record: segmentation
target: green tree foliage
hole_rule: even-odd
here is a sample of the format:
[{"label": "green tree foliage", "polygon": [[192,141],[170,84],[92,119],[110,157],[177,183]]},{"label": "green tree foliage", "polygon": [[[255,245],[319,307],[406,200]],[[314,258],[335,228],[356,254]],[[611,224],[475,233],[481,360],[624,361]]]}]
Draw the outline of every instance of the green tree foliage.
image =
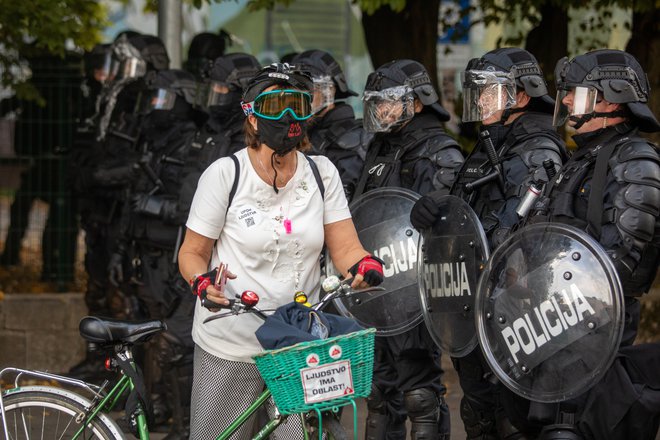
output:
[{"label": "green tree foliage", "polygon": [[2,86],[13,88],[19,98],[38,99],[38,93],[29,83],[29,66],[28,59],[40,53],[47,53],[62,56],[72,46],[88,50],[101,39],[101,30],[106,24],[107,11],[101,2],[93,0],[3,0],[0,3],[0,67]]}]

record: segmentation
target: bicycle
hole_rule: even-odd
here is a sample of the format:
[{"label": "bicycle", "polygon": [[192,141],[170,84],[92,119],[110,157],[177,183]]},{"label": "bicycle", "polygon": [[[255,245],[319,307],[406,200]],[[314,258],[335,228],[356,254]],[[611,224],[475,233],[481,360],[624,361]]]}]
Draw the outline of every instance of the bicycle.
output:
[{"label": "bicycle", "polygon": [[[156,334],[166,329],[166,325],[159,320],[132,322],[98,318],[89,316],[82,319],[79,326],[81,336],[90,344],[101,350],[107,351],[106,368],[117,373],[118,380],[112,387],[107,379],[100,386],[64,376],[43,372],[9,367],[0,371],[0,379],[8,373],[16,373],[13,388],[0,392],[0,416],[6,440],[30,439],[34,437],[42,438],[47,434],[59,439],[125,439],[125,434],[107,413],[116,408],[125,394],[129,392],[126,418],[130,423],[134,435],[141,440],[149,439],[147,412],[148,401],[140,372],[133,360],[133,346],[143,343]],[[341,440],[348,438],[338,419],[333,417],[323,418],[329,412],[337,414],[339,405],[331,401],[326,404],[318,405],[300,414],[303,422],[305,439],[313,438],[317,434],[331,440]],[[219,435],[218,440],[226,440],[270,399],[272,391],[267,388],[250,407]],[[253,297],[245,292],[240,298],[230,301],[229,310],[223,315],[247,313],[253,313],[265,318],[265,310],[259,310]],[[319,310],[335,298],[383,288],[371,288],[352,292],[348,287],[347,281],[341,282],[337,279],[328,284],[333,287],[313,309]],[[275,416],[266,423],[255,436],[253,440],[264,440],[292,413],[280,413],[276,406]],[[77,389],[74,391],[53,385],[35,385],[21,386],[20,381],[27,377],[51,381]],[[355,404],[351,399],[354,410],[354,436],[357,437],[357,420]],[[373,330],[364,330],[371,335],[371,356],[373,359]],[[218,320],[220,313],[212,318]]]}]

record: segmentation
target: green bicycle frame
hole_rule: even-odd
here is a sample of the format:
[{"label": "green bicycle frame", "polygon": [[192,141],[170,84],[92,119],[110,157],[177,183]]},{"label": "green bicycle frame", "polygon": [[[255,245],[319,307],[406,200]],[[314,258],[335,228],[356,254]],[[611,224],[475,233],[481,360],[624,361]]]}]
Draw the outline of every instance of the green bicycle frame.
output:
[{"label": "green bicycle frame", "polygon": [[[272,396],[270,390],[266,389],[249,407],[226,428],[215,440],[227,440]],[[266,440],[274,430],[286,420],[287,415],[281,415],[269,420],[268,424],[267,422],[251,440]],[[322,407],[315,409],[319,422],[319,440],[321,440],[322,434],[322,419],[321,410],[335,408],[338,406],[330,404],[326,407]],[[358,439],[357,420],[357,409],[354,399],[340,406],[351,404],[353,408],[354,428],[354,438]],[[310,440],[309,434],[304,427],[304,415],[299,413],[303,427],[304,440]]]},{"label": "green bicycle frame", "polygon": [[[127,389],[134,390],[134,385],[131,379],[123,374],[121,378],[107,395],[100,402],[86,419],[87,422],[95,418],[100,411],[112,409]],[[139,440],[149,440],[149,433],[146,416],[143,409],[141,407],[137,415],[138,435]],[[71,439],[76,440],[82,435],[88,424],[86,422]]]}]

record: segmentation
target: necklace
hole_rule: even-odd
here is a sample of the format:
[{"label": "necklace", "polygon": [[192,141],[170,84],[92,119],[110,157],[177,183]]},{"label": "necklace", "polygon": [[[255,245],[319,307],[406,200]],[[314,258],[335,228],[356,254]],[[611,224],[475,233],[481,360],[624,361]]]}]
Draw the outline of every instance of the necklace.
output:
[{"label": "necklace", "polygon": [[[267,177],[270,178],[270,174],[266,169],[263,163],[260,158],[259,154],[255,153],[258,162],[262,170]],[[294,162],[294,170],[292,174],[291,172],[291,177],[295,174],[295,170],[297,163],[297,156]],[[273,183],[276,184],[276,179],[274,175],[273,178]]]}]

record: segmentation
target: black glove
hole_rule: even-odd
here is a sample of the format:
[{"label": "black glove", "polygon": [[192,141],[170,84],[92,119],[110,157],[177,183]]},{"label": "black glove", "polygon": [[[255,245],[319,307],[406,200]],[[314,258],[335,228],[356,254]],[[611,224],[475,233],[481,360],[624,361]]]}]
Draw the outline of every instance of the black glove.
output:
[{"label": "black glove", "polygon": [[110,257],[107,269],[108,277],[111,284],[116,287],[120,287],[118,285],[124,281],[123,264],[125,255],[121,252],[114,252]]},{"label": "black glove", "polygon": [[434,199],[429,196],[422,196],[414,205],[411,211],[410,218],[411,224],[419,231],[431,227],[435,222],[440,210]]},{"label": "black glove", "polygon": [[150,195],[142,193],[132,195],[131,200],[131,207],[134,213],[157,217],[161,215],[165,201],[161,196]]},{"label": "black glove", "polygon": [[365,282],[371,286],[377,286],[381,284],[384,278],[383,271],[383,267],[384,261],[377,257],[371,255],[367,255],[347,270],[354,276],[358,274],[362,275]]}]

